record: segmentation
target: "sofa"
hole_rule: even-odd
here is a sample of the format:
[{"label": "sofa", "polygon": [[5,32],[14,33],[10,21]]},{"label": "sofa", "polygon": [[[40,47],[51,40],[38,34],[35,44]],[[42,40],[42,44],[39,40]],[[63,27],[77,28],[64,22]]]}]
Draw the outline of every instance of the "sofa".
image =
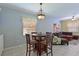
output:
[{"label": "sofa", "polygon": [[[73,36],[72,37],[72,32],[60,32],[56,33],[53,33],[53,35],[58,37],[58,40],[62,39],[61,40],[61,42],[62,45],[67,44],[68,45],[70,40],[72,40]],[[56,43],[59,44],[61,43],[58,42]],[[54,38],[54,40],[55,40],[55,39]],[[53,41],[53,43],[54,43],[54,42]]]},{"label": "sofa", "polygon": [[66,44],[69,45],[68,41],[66,39],[55,36],[54,35],[53,41],[53,45],[62,45]]}]

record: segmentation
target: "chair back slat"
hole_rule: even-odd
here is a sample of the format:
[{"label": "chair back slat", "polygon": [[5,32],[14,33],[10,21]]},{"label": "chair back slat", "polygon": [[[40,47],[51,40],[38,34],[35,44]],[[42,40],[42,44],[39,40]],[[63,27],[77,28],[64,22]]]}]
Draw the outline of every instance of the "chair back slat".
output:
[{"label": "chair back slat", "polygon": [[27,44],[30,44],[30,34],[26,34],[25,37],[26,35],[26,40]]},{"label": "chair back slat", "polygon": [[51,44],[52,46],[53,40],[53,36],[51,32],[47,32],[46,35],[47,44]]}]

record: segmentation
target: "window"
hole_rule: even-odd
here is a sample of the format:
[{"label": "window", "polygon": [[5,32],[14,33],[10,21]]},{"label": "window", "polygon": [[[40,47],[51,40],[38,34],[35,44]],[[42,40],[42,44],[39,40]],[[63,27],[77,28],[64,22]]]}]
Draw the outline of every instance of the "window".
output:
[{"label": "window", "polygon": [[78,26],[79,28],[78,22],[72,22],[67,24],[68,30],[70,32],[78,32]]},{"label": "window", "polygon": [[35,19],[27,18],[29,17],[24,17],[23,20],[23,33],[25,36],[25,33],[30,33],[34,31],[36,31],[36,23]]}]

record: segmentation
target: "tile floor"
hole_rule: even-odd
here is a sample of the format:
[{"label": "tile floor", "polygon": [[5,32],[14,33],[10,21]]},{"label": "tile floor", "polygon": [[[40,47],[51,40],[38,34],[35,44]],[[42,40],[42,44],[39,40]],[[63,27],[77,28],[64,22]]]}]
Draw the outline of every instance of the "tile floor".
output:
[{"label": "tile floor", "polygon": [[[56,56],[79,56],[79,40],[72,40],[74,41],[70,41],[68,46],[66,45],[53,45],[53,55]],[[25,45],[22,46],[10,49],[4,50],[2,54],[2,56],[25,56],[25,50],[26,52],[25,47]],[[37,54],[32,53],[32,56],[35,56]],[[44,56],[44,55],[43,54],[43,56]]]}]

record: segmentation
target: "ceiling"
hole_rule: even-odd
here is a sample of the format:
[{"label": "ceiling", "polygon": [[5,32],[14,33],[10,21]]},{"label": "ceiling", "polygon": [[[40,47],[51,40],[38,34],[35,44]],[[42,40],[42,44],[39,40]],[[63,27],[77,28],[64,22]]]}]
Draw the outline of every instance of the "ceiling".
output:
[{"label": "ceiling", "polygon": [[[45,14],[56,18],[61,18],[65,17],[79,14],[79,3],[43,3],[43,6],[42,7]],[[28,10],[33,11],[31,12],[37,13],[39,11],[40,7],[39,3],[12,3],[11,5],[17,6],[18,7],[22,9],[22,8]]]}]

